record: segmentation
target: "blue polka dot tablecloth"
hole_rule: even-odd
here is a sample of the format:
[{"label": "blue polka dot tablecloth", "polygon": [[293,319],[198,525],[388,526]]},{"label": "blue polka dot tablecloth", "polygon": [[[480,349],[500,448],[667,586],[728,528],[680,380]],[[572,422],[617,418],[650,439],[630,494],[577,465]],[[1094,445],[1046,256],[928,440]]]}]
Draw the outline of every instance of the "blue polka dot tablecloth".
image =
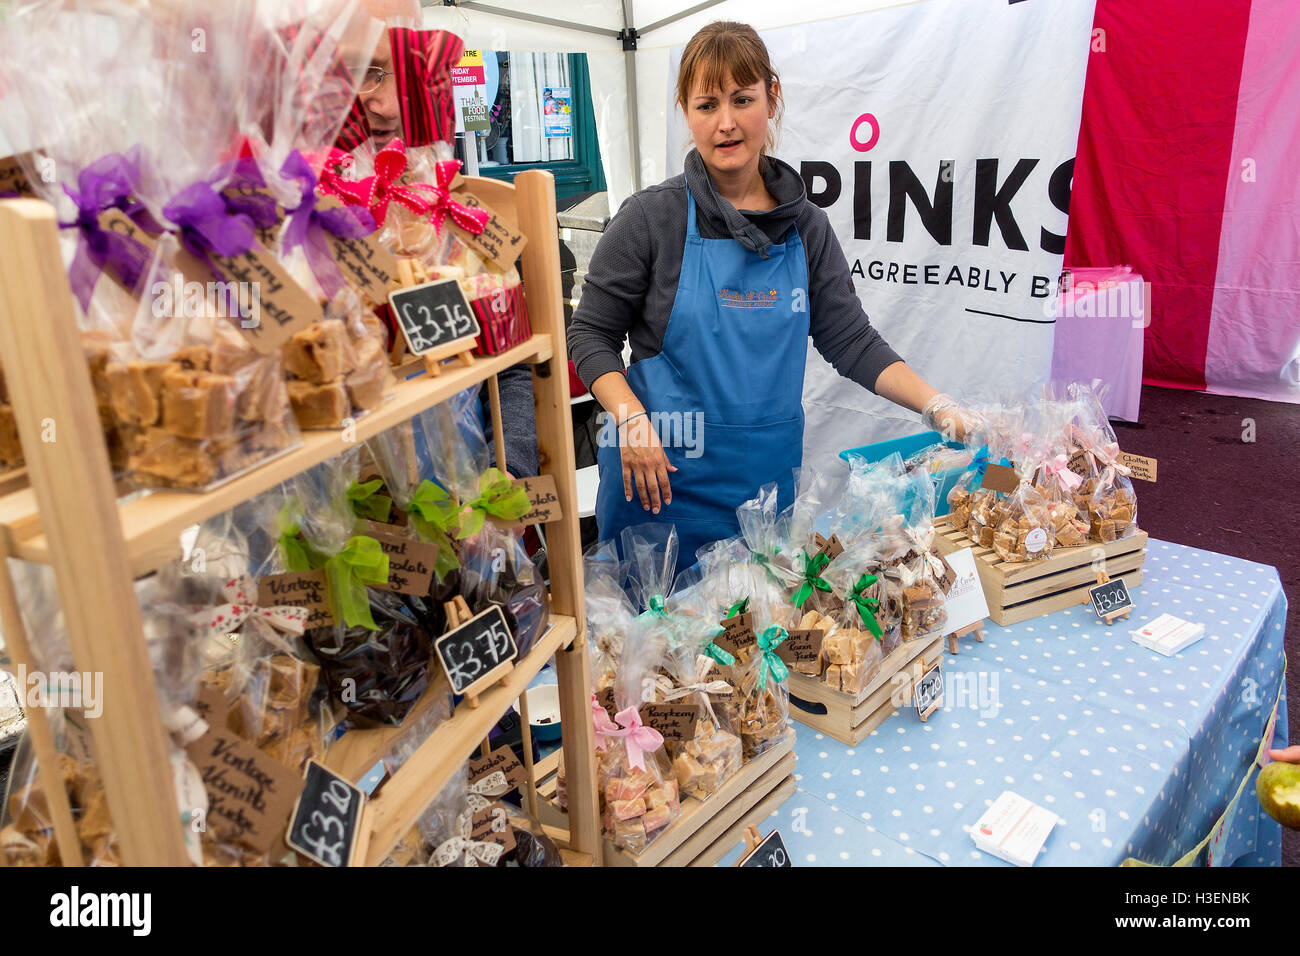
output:
[{"label": "blue polka dot tablecloth", "polygon": [[[1214,839],[1195,859],[1215,865],[1281,865],[1281,828],[1262,811],[1255,796],[1255,757],[1276,703],[1274,746],[1287,745],[1283,638],[1287,603],[1275,568],[1151,539],[1142,586],[1133,590],[1134,614],[1108,628],[1084,605],[1007,627],[987,624],[985,643],[962,638],[959,655],[944,654],[945,706],[922,724],[911,709],[895,714],[854,748],[797,723],[798,792],[759,829],[780,828],[795,866],[932,865],[1010,866],[976,849],[968,831],[987,807],[1008,788],[1049,809],[1060,817],[1035,865],[1116,866],[1128,859],[1169,866],[1214,832]],[[1164,612],[1206,625],[1203,639],[1169,659],[1132,642],[1129,631]],[[719,865],[730,865],[741,855],[739,846]]]}]

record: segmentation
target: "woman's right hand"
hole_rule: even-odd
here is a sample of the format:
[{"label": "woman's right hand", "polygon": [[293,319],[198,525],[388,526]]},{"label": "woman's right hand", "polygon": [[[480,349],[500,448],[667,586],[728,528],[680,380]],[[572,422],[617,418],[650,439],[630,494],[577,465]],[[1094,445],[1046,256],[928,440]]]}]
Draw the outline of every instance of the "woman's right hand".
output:
[{"label": "woman's right hand", "polygon": [[669,462],[648,414],[637,414],[618,428],[625,499],[631,501],[635,491],[645,509],[657,515],[662,507],[671,503],[671,489],[668,473],[679,470]]}]

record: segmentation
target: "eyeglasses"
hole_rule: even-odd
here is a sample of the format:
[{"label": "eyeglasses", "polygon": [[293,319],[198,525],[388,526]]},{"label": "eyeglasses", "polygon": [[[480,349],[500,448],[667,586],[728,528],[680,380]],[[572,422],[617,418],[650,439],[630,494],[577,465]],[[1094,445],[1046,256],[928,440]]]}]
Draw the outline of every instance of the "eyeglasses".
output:
[{"label": "eyeglasses", "polygon": [[386,71],[378,67],[371,66],[367,69],[359,85],[358,94],[368,94],[377,91],[388,76],[394,75],[393,71]]}]

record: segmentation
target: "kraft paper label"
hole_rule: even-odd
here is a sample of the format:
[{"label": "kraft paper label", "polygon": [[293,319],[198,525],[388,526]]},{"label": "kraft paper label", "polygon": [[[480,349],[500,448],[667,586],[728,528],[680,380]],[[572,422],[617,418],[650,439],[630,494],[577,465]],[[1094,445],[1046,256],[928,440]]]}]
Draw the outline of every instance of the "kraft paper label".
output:
[{"label": "kraft paper label", "polygon": [[270,575],[258,579],[258,602],[261,607],[288,605],[306,608],[310,613],[304,626],[307,630],[331,626],[334,622],[331,609],[326,574],[323,569]]}]

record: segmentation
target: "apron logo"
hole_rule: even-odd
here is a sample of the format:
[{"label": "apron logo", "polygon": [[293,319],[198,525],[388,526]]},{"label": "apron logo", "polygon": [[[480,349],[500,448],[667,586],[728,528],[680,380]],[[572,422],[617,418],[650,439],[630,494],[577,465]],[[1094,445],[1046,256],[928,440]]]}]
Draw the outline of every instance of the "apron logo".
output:
[{"label": "apron logo", "polygon": [[775,307],[780,297],[777,289],[739,291],[724,287],[718,291],[718,298],[721,305],[732,308],[755,309],[770,309]]}]

